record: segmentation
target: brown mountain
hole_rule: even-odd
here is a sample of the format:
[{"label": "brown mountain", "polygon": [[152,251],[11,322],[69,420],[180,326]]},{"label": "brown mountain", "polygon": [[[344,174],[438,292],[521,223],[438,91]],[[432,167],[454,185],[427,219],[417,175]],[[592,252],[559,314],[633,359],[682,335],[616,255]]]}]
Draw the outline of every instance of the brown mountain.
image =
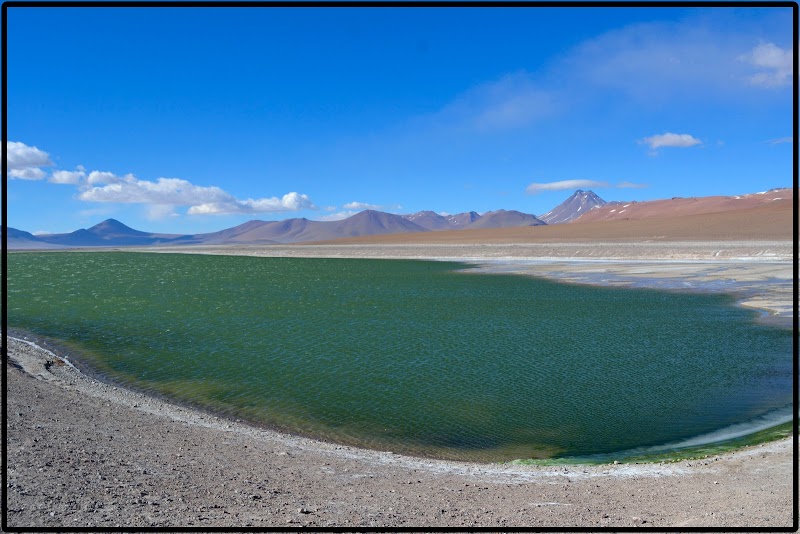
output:
[{"label": "brown mountain", "polygon": [[44,243],[69,247],[117,246],[136,245],[142,246],[162,244],[167,243],[180,236],[173,234],[167,234],[151,233],[135,230],[114,219],[108,219],[88,229],[80,229],[70,233],[58,234],[44,234],[37,236],[38,240]]},{"label": "brown mountain", "polygon": [[[242,243],[241,236],[254,231],[266,225],[274,224],[266,221],[256,220],[251,220],[243,224],[216,232],[181,236],[172,241],[170,244],[213,244]],[[243,242],[255,244],[265,244],[276,243],[276,241],[264,238],[260,239],[257,235],[253,235],[248,239]]]},{"label": "brown mountain", "polygon": [[399,216],[371,210],[366,210],[339,221],[314,221],[303,218],[295,218],[278,221],[266,221],[254,220],[235,227],[211,233],[182,236],[173,240],[170,244],[266,244],[289,243],[326,240],[369,235],[404,232],[418,232],[427,230]]},{"label": "brown mountain", "polygon": [[538,217],[549,225],[569,222],[581,216],[591,210],[608,203],[592,191],[584,191],[579,189],[563,202],[548,212]]},{"label": "brown mountain", "polygon": [[228,244],[275,244],[327,240],[368,235],[417,232],[426,232],[426,229],[397,215],[367,210],[340,221],[313,221],[303,218],[296,218],[279,221],[269,221],[253,220],[237,226],[216,232],[188,235],[157,234],[135,230],[113,219],[106,220],[88,229],[81,229],[71,233],[34,236],[26,232],[9,228],[9,247],[19,249],[75,247]]},{"label": "brown mountain", "polygon": [[411,222],[419,226],[428,230],[435,231],[440,230],[453,229],[454,227],[447,218],[432,211],[421,211],[413,214],[403,215],[402,217]]},{"label": "brown mountain", "polygon": [[421,244],[492,244],[626,242],[715,241],[765,240],[769,241],[780,240],[790,241],[793,236],[793,202],[790,197],[752,207],[692,215],[636,219],[624,219],[584,222],[578,220],[565,224],[543,225],[532,227],[487,228],[402,234],[365,236],[335,241],[339,244]]},{"label": "brown mountain", "polygon": [[793,198],[793,190],[789,188],[778,188],[763,192],[734,196],[724,196],[692,197],[688,198],[676,197],[661,200],[608,204],[594,209],[575,219],[573,223],[582,223],[617,220],[634,220],[656,218],[667,218],[747,209],[771,204]]},{"label": "brown mountain", "polygon": [[515,211],[497,210],[480,216],[474,212],[442,217],[432,212],[420,212],[419,221],[428,226],[441,225],[442,220],[461,229],[434,231],[403,216],[368,210],[341,221],[312,221],[302,218],[273,221],[253,220],[238,226],[211,233],[188,235],[159,234],[135,230],[111,218],[90,228],[63,234],[34,235],[14,228],[7,228],[9,249],[23,249],[110,246],[135,246],[209,244],[262,244],[325,241],[353,238],[360,242],[407,242],[412,243],[549,241],[607,239],[643,239],[647,240],[692,239],[781,239],[792,236],[793,189],[783,188],[752,194],[728,197],[677,198],[644,202],[610,203],[592,209],[568,224],[547,225],[535,216]]},{"label": "brown mountain", "polygon": [[481,218],[481,215],[473,211],[451,215],[442,216],[432,211],[421,211],[416,213],[402,216],[406,219],[428,230],[434,231],[458,229],[463,228]]},{"label": "brown mountain", "polygon": [[8,227],[7,230],[7,245],[8,249],[16,250],[29,249],[59,248],[58,246],[47,243],[36,236],[28,232],[19,230],[14,228]]},{"label": "brown mountain", "polygon": [[427,231],[425,228],[398,215],[371,210],[365,210],[341,221],[337,221],[331,225],[337,232],[346,236],[354,236],[380,234],[386,234]]},{"label": "brown mountain", "polygon": [[458,229],[463,228],[482,217],[478,213],[474,211],[470,211],[453,215],[445,216],[446,219],[453,229]]},{"label": "brown mountain", "polygon": [[465,226],[464,229],[493,228],[504,228],[526,226],[537,226],[547,224],[532,215],[523,213],[515,210],[501,210],[503,209],[484,213],[480,218]]}]

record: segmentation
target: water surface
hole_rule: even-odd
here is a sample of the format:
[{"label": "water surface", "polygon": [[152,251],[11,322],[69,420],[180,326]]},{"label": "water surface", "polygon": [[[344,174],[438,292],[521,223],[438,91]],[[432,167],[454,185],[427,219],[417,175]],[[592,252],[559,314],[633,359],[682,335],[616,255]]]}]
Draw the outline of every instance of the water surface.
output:
[{"label": "water surface", "polygon": [[792,393],[792,332],[756,323],[757,312],[737,307],[730,296],[573,285],[514,275],[464,273],[462,263],[399,260],[270,258],[168,254],[58,252],[8,255],[8,324],[79,346],[82,360],[107,378],[237,417],[337,442],[410,454],[483,461],[559,456],[587,456],[677,443],[790,410]]}]

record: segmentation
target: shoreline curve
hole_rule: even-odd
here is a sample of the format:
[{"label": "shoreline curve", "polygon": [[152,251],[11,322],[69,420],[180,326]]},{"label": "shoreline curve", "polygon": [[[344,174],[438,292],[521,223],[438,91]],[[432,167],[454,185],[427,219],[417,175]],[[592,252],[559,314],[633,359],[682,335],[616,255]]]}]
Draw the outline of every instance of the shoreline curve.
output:
[{"label": "shoreline curve", "polygon": [[[21,341],[7,339],[9,388],[8,397],[9,526],[208,526],[355,526],[364,528],[391,526],[748,526],[792,526],[794,519],[791,502],[792,454],[794,443],[791,437],[698,460],[645,464],[541,466],[499,465],[422,459],[328,443],[262,429],[171,404],[149,396],[99,382],[53,359],[57,354],[40,352],[24,363],[19,362],[39,350]],[[81,447],[76,456],[95,466],[104,487],[82,478],[82,471],[65,469],[63,451],[55,452],[49,445],[58,435]],[[125,487],[104,495],[105,481],[127,477]],[[780,305],[785,293],[773,291],[771,314],[786,316]],[[763,272],[740,283],[762,286],[773,274]],[[106,429],[125,443],[99,446]],[[230,463],[228,470],[217,470],[221,457]],[[197,451],[191,461],[177,451]],[[229,442],[240,445],[236,451],[227,451]],[[691,275],[714,279],[707,271]],[[108,467],[127,466],[126,473]],[[173,473],[188,470],[188,478]],[[104,514],[103,509],[116,508],[116,512]],[[143,484],[149,495],[140,495]],[[97,454],[107,461],[95,462]]]}]

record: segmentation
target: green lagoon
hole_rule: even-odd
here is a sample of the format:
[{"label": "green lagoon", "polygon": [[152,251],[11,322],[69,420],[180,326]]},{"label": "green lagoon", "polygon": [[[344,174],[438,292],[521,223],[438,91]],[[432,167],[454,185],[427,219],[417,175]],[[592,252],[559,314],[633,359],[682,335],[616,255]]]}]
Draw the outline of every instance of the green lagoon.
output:
[{"label": "green lagoon", "polygon": [[790,417],[792,397],[792,331],[756,322],[757,312],[736,306],[733,296],[572,285],[517,275],[475,273],[464,263],[396,260],[267,258],[112,252],[9,253],[8,257],[8,326],[61,341],[72,359],[110,380],[255,423],[336,442],[415,455],[478,461],[499,461],[521,458],[582,457],[677,448],[703,435],[724,438],[725,430]]}]

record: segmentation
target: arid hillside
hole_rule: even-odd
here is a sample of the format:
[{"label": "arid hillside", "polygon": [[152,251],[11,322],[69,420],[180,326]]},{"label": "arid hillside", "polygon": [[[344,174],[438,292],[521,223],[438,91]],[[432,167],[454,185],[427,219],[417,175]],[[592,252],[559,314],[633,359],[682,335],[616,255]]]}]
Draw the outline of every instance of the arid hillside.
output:
[{"label": "arid hillside", "polygon": [[745,240],[791,240],[793,236],[793,206],[791,194],[781,199],[740,208],[736,207],[710,213],[686,214],[682,212],[670,214],[664,212],[641,219],[627,218],[612,220],[590,221],[579,220],[571,223],[545,226],[478,229],[367,236],[325,242],[347,244],[410,244],[527,243],[610,241],[722,241]]},{"label": "arid hillside", "polygon": [[735,196],[725,196],[691,197],[687,198],[677,197],[670,199],[636,202],[615,203],[597,207],[589,211],[574,221],[582,223],[612,220],[679,217],[707,213],[714,213],[728,211],[736,211],[763,206],[768,206],[774,202],[791,201],[793,194],[792,188],[774,189],[764,192]]}]

